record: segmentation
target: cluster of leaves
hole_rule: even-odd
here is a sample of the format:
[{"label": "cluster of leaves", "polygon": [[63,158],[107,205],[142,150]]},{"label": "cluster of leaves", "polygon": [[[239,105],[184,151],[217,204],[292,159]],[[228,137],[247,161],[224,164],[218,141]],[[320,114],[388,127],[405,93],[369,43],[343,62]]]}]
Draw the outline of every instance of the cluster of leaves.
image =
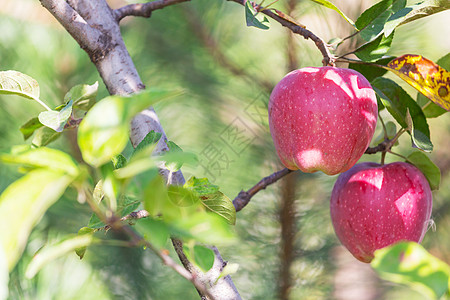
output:
[{"label": "cluster of leaves", "polygon": [[[236,220],[236,213],[231,200],[205,178],[191,178],[182,186],[168,185],[158,172],[161,165],[172,173],[177,172],[183,164],[194,164],[198,161],[194,154],[185,152],[175,143],[162,139],[160,133],[150,132],[136,148],[130,157],[126,158],[122,153],[129,140],[130,122],[136,114],[159,101],[179,95],[181,91],[148,90],[129,96],[110,96],[96,102],[98,84],[74,86],[65,96],[64,104],[51,111],[39,97],[39,86],[35,80],[24,74],[13,71],[0,72],[0,94],[13,94],[37,101],[47,109],[21,127],[25,140],[34,135],[31,145],[16,146],[7,153],[0,154],[0,161],[18,165],[24,176],[9,185],[0,196],[0,227],[6,229],[0,238],[0,260],[1,272],[12,270],[23,252],[32,229],[42,217],[50,206],[56,202],[70,186],[78,191],[78,202],[89,204],[93,212],[90,222],[75,235],[66,237],[59,243],[46,246],[39,251],[29,265],[26,275],[31,278],[48,262],[57,257],[75,251],[82,259],[88,246],[97,243],[126,246],[136,246],[131,243],[109,240],[95,232],[105,231],[115,222],[138,209],[146,209],[145,217],[130,221],[137,232],[143,237],[139,245],[148,246],[155,251],[164,251],[170,236],[184,240],[186,254],[199,267],[206,271],[212,267],[214,260],[214,252],[200,243],[225,244],[235,239],[232,227]],[[78,126],[78,144],[85,162],[79,163],[66,152],[46,147],[65,131]],[[161,155],[151,155],[158,143],[165,143],[170,150]]]}]

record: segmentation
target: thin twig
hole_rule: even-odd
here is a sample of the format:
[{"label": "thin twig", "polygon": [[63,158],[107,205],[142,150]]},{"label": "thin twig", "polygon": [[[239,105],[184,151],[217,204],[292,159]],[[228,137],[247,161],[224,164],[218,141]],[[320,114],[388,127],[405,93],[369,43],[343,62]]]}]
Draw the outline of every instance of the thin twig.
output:
[{"label": "thin twig", "polygon": [[[311,39],[315,44],[322,54],[323,58],[323,66],[330,65],[334,65],[334,56],[330,53],[326,43],[312,32],[309,30],[291,21],[287,18],[283,17],[276,13],[272,11],[267,9],[260,10],[260,12],[268,16],[276,21],[293,32],[302,36],[306,39]],[[240,4],[245,6],[247,0],[227,0],[232,1]],[[258,9],[259,5],[251,1],[250,2],[255,9]]]},{"label": "thin twig", "polygon": [[258,183],[247,191],[241,191],[233,201],[233,204],[237,212],[243,209],[250,201],[253,196],[261,190],[265,189],[269,185],[274,183],[289,173],[294,171],[289,169],[285,168],[268,176],[259,181]]},{"label": "thin twig", "polygon": [[147,18],[151,17],[152,12],[155,10],[161,9],[165,7],[179,3],[190,1],[191,0],[159,0],[145,3],[130,4],[114,10],[114,14],[118,23],[122,19],[127,16],[137,16]]},{"label": "thin twig", "polygon": [[376,146],[374,147],[368,147],[365,152],[365,154],[375,154],[379,152],[390,152],[390,150],[395,143],[396,143],[398,139],[406,130],[402,128],[397,133],[392,139],[387,139]]},{"label": "thin twig", "polygon": [[[138,220],[143,218],[147,218],[149,215],[148,211],[144,210],[140,210],[132,212],[131,213],[125,216],[120,219],[121,222],[125,221],[134,220]],[[112,228],[111,227],[110,225],[107,225],[103,227],[98,229],[99,230],[103,230],[107,231]]]}]

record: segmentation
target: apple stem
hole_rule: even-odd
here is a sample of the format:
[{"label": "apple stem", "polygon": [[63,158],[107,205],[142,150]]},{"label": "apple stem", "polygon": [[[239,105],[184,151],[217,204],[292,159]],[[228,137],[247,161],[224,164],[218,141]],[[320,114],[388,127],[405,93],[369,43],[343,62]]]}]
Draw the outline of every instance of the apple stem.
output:
[{"label": "apple stem", "polygon": [[385,164],[385,160],[386,154],[388,152],[383,151],[381,155],[381,165],[384,165]]}]

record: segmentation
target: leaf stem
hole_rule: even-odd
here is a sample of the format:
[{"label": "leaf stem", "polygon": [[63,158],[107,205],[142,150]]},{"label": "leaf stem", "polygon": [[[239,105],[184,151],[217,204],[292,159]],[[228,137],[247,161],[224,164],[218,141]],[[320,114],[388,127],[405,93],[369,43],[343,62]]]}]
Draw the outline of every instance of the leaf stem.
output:
[{"label": "leaf stem", "polygon": [[37,102],[42,106],[48,111],[52,111],[52,109],[48,106],[41,100],[40,99],[29,94],[28,94],[31,98]]}]

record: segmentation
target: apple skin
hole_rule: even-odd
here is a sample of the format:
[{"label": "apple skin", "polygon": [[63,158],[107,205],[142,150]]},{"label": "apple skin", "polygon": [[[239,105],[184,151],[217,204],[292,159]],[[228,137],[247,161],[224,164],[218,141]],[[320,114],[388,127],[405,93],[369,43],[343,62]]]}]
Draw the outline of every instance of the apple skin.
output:
[{"label": "apple skin", "polygon": [[329,175],[337,174],[345,171],[352,167],[364,153],[373,137],[377,120],[377,102],[375,94],[369,82],[359,73],[353,70],[330,67],[308,67],[290,72],[276,85],[271,94],[268,107],[269,113],[269,126],[276,150],[281,161],[286,167],[292,170],[299,170],[309,173],[321,171]]},{"label": "apple skin", "polygon": [[337,236],[343,245],[359,260],[367,263],[372,260],[374,251],[402,240],[414,241],[420,243],[425,235],[432,211],[432,193],[428,182],[424,175],[413,165],[402,162],[397,162],[385,165],[369,162],[365,162],[356,165],[345,173],[340,174],[334,186],[331,197],[330,210],[332,223]]}]

